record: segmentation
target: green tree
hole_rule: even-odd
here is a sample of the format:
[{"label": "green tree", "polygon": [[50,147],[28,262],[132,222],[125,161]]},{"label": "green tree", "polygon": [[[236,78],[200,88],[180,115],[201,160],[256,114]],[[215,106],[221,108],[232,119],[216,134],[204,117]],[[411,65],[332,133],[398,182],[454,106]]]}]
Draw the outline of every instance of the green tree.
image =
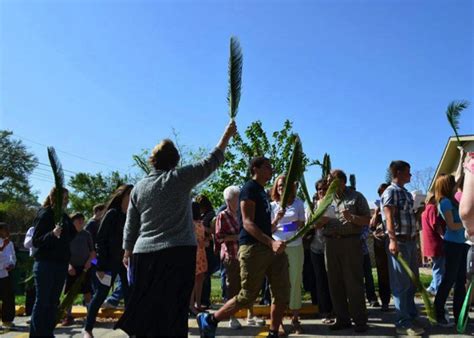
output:
[{"label": "green tree", "polygon": [[[226,153],[226,161],[217,171],[215,175],[202,188],[202,193],[209,197],[215,207],[222,205],[224,202],[222,193],[225,188],[230,185],[242,186],[246,181],[250,179],[250,173],[248,169],[248,165],[251,159],[256,156],[265,156],[270,159],[273,167],[273,176],[269,183],[272,184],[276,177],[286,171],[291,155],[294,136],[292,121],[286,120],[281,129],[273,132],[268,136],[264,129],[261,121],[258,120],[251,123],[245,130],[243,137],[239,134],[230,142],[228,150]],[[304,156],[304,165],[307,166],[316,163]]]},{"label": "green tree", "polygon": [[69,195],[70,203],[69,208],[77,212],[81,212],[88,217],[92,215],[92,209],[94,205],[107,202],[111,194],[115,191],[117,187],[123,184],[132,184],[136,179],[128,175],[121,175],[118,171],[114,171],[109,174],[95,173],[97,174],[79,173],[70,178],[69,185],[72,189]]},{"label": "green tree", "polygon": [[30,205],[36,203],[37,197],[32,193],[29,181],[29,177],[37,165],[37,159],[33,153],[29,152],[24,144],[19,140],[12,140],[12,131],[0,130],[0,202],[13,200]]}]

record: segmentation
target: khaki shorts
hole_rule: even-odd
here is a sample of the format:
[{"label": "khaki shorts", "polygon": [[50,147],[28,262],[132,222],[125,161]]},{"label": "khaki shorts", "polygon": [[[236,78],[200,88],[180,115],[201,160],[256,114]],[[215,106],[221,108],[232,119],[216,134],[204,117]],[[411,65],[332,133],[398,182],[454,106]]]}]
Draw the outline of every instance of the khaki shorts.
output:
[{"label": "khaki shorts", "polygon": [[246,245],[241,245],[239,249],[240,272],[241,282],[241,289],[236,297],[237,306],[246,307],[252,306],[260,291],[266,275],[269,281],[273,304],[288,305],[289,301],[290,286],[289,277],[289,267],[287,255],[284,253],[277,255],[268,247],[260,243]]}]

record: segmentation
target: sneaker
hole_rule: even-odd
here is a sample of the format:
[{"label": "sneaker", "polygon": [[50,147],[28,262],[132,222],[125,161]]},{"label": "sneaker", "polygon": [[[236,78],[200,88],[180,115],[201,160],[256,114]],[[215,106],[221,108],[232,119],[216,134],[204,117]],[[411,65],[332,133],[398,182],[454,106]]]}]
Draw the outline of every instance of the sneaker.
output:
[{"label": "sneaker", "polygon": [[218,325],[213,325],[209,323],[209,321],[211,314],[202,312],[197,315],[197,316],[196,320],[199,328],[201,338],[214,338],[217,326]]},{"label": "sneaker", "polygon": [[371,301],[370,303],[370,307],[374,308],[376,307],[380,307],[380,303],[376,300],[375,301]]},{"label": "sneaker", "polygon": [[242,325],[241,327],[240,321],[235,318],[231,318],[229,321],[229,328],[234,329],[234,330],[241,329]]},{"label": "sneaker", "polygon": [[12,322],[2,322],[2,325],[5,330],[14,330],[16,327],[16,325]]},{"label": "sneaker", "polygon": [[437,325],[444,328],[450,328],[454,326],[454,324],[453,323],[446,320],[446,318],[442,317],[444,318],[441,318],[437,319]]},{"label": "sneaker", "polygon": [[403,327],[397,327],[396,329],[396,333],[399,335],[415,336],[419,336],[423,334],[426,331],[422,328],[414,326],[409,327],[405,327],[401,326]]},{"label": "sneaker", "polygon": [[106,309],[117,309],[117,306],[114,305],[110,303],[106,300],[102,305],[101,308]]},{"label": "sneaker", "polygon": [[250,326],[265,326],[266,322],[265,319],[259,318],[255,316],[254,317],[248,318],[247,319],[247,325]]},{"label": "sneaker", "polygon": [[351,328],[352,325],[351,322],[343,322],[335,320],[337,321],[333,324],[329,326],[329,330],[334,331],[342,330],[346,329]]},{"label": "sneaker", "polygon": [[354,328],[354,331],[357,333],[362,333],[366,332],[369,328],[367,324],[356,324]]},{"label": "sneaker", "polygon": [[389,305],[387,304],[382,304],[381,311],[384,312],[389,312],[390,310]]}]

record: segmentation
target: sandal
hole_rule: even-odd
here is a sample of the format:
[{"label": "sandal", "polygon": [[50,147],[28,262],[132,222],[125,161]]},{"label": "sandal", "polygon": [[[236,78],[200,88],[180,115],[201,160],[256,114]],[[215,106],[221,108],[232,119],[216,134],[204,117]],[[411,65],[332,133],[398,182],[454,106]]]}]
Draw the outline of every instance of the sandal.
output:
[{"label": "sandal", "polygon": [[303,333],[303,328],[302,330],[301,324],[299,320],[292,320],[293,332],[297,335],[299,335]]}]

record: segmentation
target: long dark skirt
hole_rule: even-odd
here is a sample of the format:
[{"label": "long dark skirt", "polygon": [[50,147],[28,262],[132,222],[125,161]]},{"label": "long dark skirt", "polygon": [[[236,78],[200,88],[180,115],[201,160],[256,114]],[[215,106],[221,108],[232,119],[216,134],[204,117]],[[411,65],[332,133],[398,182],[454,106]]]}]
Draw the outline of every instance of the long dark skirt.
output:
[{"label": "long dark skirt", "polygon": [[183,246],[166,249],[151,253],[139,254],[134,254],[132,259],[133,269],[133,283],[129,302],[123,315],[118,322],[115,327],[123,330],[129,335],[153,337],[159,336],[178,337],[188,337],[188,313],[190,296],[194,285],[196,258],[196,246]]}]

